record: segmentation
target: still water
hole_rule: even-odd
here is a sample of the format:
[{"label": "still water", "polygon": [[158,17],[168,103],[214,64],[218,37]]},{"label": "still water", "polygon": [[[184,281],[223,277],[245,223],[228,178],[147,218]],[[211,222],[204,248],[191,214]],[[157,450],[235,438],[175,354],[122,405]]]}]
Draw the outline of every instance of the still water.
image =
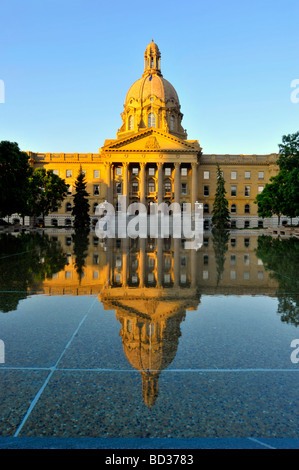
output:
[{"label": "still water", "polygon": [[297,438],[299,419],[298,376],[299,368],[299,311],[298,268],[299,240],[295,238],[281,240],[244,231],[233,232],[227,235],[205,234],[203,246],[196,252],[185,248],[183,240],[121,239],[100,240],[92,233],[85,237],[76,236],[70,231],[59,229],[37,234],[1,235],[0,244],[0,436],[24,437],[173,438],[211,438],[240,437],[263,438]]}]

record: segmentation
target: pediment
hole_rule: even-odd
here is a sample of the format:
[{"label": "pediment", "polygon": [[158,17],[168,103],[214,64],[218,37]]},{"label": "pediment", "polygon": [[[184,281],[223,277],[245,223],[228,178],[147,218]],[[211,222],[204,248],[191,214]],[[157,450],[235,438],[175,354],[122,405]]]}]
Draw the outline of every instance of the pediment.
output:
[{"label": "pediment", "polygon": [[147,129],[136,133],[132,134],[124,138],[112,141],[108,141],[107,144],[102,147],[102,151],[109,152],[125,151],[126,152],[157,152],[171,151],[198,152],[200,149],[199,145],[197,141],[189,141],[181,139],[171,134],[155,129]]}]

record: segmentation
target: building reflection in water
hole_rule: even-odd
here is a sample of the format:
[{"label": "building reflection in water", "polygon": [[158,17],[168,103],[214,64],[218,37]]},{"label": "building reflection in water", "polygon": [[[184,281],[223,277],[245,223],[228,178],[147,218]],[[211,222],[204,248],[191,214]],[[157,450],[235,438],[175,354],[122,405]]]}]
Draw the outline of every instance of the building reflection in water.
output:
[{"label": "building reflection in water", "polygon": [[83,255],[76,253],[71,233],[53,235],[52,239],[63,245],[66,253],[67,264],[64,270],[54,274],[50,280],[45,280],[41,287],[42,292],[51,295],[71,294],[76,295],[96,294],[106,310],[114,310],[121,327],[120,334],[125,355],[131,366],[140,372],[142,379],[142,392],[144,401],[148,407],[152,407],[157,399],[159,388],[158,383],[161,372],[171,364],[176,355],[181,333],[180,327],[187,310],[197,310],[202,294],[240,295],[244,294],[275,295],[277,284],[266,272],[262,263],[255,255],[258,236],[234,236],[224,237],[225,247],[214,241],[212,235],[205,236],[202,248],[196,252],[185,248],[185,239],[112,239],[100,240],[94,235],[88,236],[88,248],[79,274],[77,257]]},{"label": "building reflection in water", "polygon": [[[61,251],[65,253],[65,259],[60,266],[54,256],[48,257],[48,275],[41,277],[40,286],[34,285],[35,292],[51,295],[97,295],[105,310],[114,310],[121,327],[120,335],[127,360],[141,374],[143,398],[148,407],[153,406],[158,396],[158,382],[161,372],[169,366],[175,358],[181,333],[180,327],[188,310],[197,310],[200,302],[201,295],[259,295],[276,296],[279,283],[264,266],[260,237],[243,234],[213,237],[210,233],[205,235],[201,249],[197,251],[186,249],[184,239],[109,239],[101,240],[94,234],[86,235],[86,240],[78,239],[70,231],[47,233],[51,248],[56,243],[61,257]],[[56,264],[51,268],[50,264],[53,258]],[[6,261],[6,269],[10,269]]]}]

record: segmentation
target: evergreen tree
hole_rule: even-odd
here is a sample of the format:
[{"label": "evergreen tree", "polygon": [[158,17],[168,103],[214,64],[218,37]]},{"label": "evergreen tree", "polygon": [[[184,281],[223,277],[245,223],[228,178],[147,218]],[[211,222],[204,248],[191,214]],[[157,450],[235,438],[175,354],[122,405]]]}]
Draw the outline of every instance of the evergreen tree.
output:
[{"label": "evergreen tree", "polygon": [[217,164],[217,184],[215,196],[212,213],[212,222],[213,226],[220,228],[227,228],[229,225],[230,217],[229,213],[228,202],[225,196],[226,194],[225,185],[225,181],[218,163]]},{"label": "evergreen tree", "polygon": [[74,225],[75,230],[84,231],[89,230],[90,224],[90,218],[89,213],[90,205],[88,201],[88,194],[86,190],[86,183],[85,176],[83,172],[81,166],[77,179],[75,183],[75,188],[76,190],[73,201],[73,207],[72,214],[75,218]]}]

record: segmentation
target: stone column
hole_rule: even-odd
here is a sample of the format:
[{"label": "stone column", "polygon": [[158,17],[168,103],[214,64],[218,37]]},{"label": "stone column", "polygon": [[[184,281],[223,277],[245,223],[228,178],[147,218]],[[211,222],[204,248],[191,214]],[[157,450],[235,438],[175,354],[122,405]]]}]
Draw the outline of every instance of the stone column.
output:
[{"label": "stone column", "polygon": [[195,163],[192,163],[192,186],[191,191],[192,189],[191,198],[191,202],[192,206],[191,208],[191,212],[194,212],[195,210],[195,202],[197,201],[198,195],[198,186],[197,173],[198,175],[197,169],[198,165],[197,162],[193,162]]},{"label": "stone column", "polygon": [[173,242],[174,244],[174,284],[177,288],[180,284],[180,249],[181,239],[177,238],[174,238]]},{"label": "stone column", "polygon": [[158,204],[162,203],[163,201],[163,165],[162,163],[158,163]]},{"label": "stone column", "polygon": [[108,203],[112,203],[112,194],[111,177],[111,165],[110,163],[106,163],[105,165],[106,169],[106,199]]},{"label": "stone column", "polygon": [[181,194],[181,184],[180,179],[181,181],[181,176],[180,171],[181,171],[180,167],[180,163],[175,163],[175,173],[174,192],[174,202],[180,204]]},{"label": "stone column", "polygon": [[163,285],[163,239],[159,237],[157,240],[157,283],[159,287],[162,287]]},{"label": "stone column", "polygon": [[146,239],[142,238],[140,238],[140,243],[139,262],[139,287],[144,287],[145,275],[145,255],[146,257],[145,249],[145,245]]},{"label": "stone column", "polygon": [[143,162],[141,163],[140,164],[140,202],[145,205],[145,163]]},{"label": "stone column", "polygon": [[197,252],[198,251],[190,249],[191,265],[191,287],[196,287],[197,283],[197,271],[198,261],[197,256]]},{"label": "stone column", "polygon": [[127,285],[128,273],[128,266],[129,240],[128,238],[124,238],[122,243],[123,243],[122,263],[122,283],[123,287],[126,287]]},{"label": "stone column", "polygon": [[125,162],[123,164],[123,191],[122,193],[125,197],[126,195],[126,205],[125,209],[126,211],[129,204],[129,199],[128,174],[128,164],[129,163]]}]

